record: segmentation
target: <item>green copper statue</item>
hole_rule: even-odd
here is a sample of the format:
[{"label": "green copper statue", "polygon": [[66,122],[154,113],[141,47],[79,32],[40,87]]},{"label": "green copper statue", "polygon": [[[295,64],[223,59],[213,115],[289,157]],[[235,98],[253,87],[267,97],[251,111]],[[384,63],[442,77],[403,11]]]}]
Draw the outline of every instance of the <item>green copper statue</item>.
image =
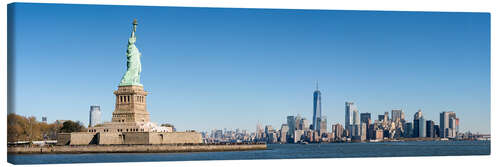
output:
[{"label": "green copper statue", "polygon": [[135,34],[136,28],[138,24],[136,19],[134,19],[133,24],[133,29],[131,35],[131,36],[128,41],[128,47],[126,55],[127,57],[127,70],[124,76],[123,76],[119,85],[120,86],[137,85],[142,86],[142,84],[140,84],[141,62],[140,58],[141,54],[138,49],[135,45],[136,39]]}]

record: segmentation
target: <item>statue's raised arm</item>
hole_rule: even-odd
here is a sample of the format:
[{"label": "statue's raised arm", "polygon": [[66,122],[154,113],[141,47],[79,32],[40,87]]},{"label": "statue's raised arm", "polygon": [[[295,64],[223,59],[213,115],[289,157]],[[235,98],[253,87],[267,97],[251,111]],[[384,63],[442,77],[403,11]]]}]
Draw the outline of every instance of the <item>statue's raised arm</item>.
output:
[{"label": "statue's raised arm", "polygon": [[136,28],[138,24],[137,19],[134,19],[132,25],[133,23],[133,28],[131,36],[132,38],[136,38],[135,37]]}]

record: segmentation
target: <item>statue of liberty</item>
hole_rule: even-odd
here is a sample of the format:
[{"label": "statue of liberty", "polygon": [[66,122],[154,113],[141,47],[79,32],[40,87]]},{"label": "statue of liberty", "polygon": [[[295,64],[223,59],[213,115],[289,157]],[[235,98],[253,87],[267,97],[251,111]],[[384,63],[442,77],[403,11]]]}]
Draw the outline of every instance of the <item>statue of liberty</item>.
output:
[{"label": "statue of liberty", "polygon": [[136,85],[142,86],[142,84],[140,84],[141,62],[140,60],[141,54],[138,49],[135,45],[136,39],[135,34],[136,28],[138,24],[136,19],[134,19],[133,24],[133,29],[131,35],[131,36],[128,41],[128,46],[126,55],[127,57],[127,70],[123,77],[122,78],[120,83],[119,86],[123,86]]}]

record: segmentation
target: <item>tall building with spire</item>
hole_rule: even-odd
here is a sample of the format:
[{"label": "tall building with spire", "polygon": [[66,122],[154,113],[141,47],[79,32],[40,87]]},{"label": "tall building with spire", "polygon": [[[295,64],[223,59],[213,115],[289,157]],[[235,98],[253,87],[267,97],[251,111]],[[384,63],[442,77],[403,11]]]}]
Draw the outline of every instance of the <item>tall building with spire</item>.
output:
[{"label": "tall building with spire", "polygon": [[312,121],[313,125],[313,130],[318,131],[320,131],[320,125],[322,113],[321,102],[321,93],[318,86],[318,82],[316,82],[316,89],[313,94],[313,117]]}]

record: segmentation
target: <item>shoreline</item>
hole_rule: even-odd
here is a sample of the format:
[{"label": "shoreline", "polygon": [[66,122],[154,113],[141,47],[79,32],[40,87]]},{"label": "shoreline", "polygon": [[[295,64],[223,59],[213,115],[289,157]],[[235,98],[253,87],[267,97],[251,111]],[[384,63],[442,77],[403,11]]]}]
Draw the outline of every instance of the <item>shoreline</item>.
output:
[{"label": "shoreline", "polygon": [[194,152],[214,152],[237,151],[259,150],[263,150],[267,149],[267,144],[255,144],[221,145],[204,144],[200,145],[89,145],[67,146],[50,146],[28,147],[7,147],[7,153],[12,155],[21,154],[73,154],[96,153],[171,153]]}]

